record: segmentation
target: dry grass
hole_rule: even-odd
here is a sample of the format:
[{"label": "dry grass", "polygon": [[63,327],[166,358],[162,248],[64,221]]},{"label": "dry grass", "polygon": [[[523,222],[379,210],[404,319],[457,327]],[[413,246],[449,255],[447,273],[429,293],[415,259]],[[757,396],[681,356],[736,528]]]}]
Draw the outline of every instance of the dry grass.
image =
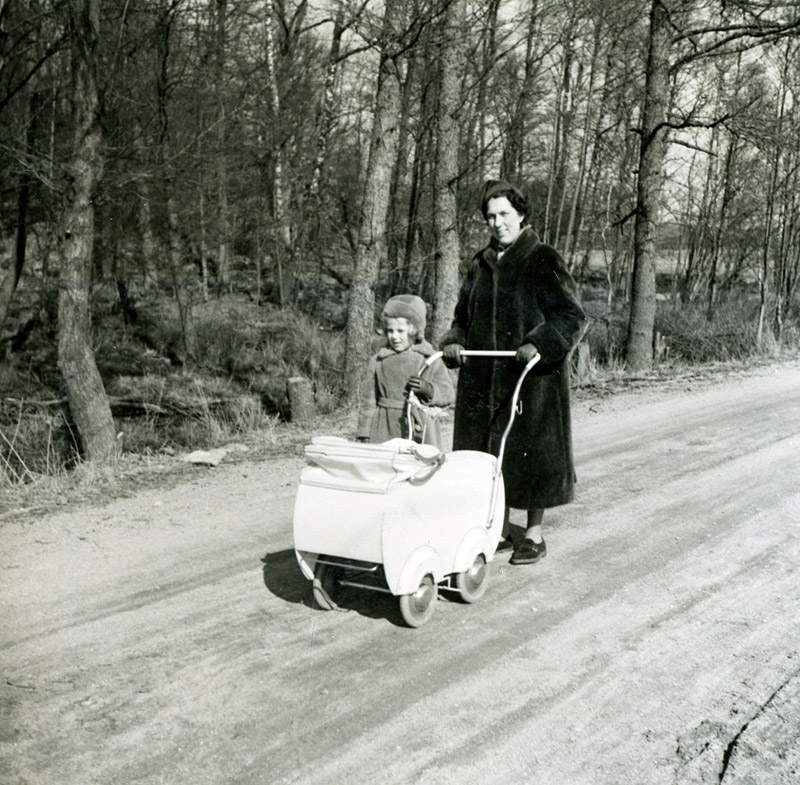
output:
[{"label": "dry grass", "polygon": [[[169,487],[197,473],[197,467],[185,460],[185,455],[195,449],[205,449],[210,445],[198,445],[184,450],[168,448],[158,452],[124,452],[113,465],[102,467],[80,462],[71,470],[62,469],[48,474],[26,471],[23,482],[11,481],[0,474],[0,521],[29,520],[53,510],[91,503],[102,503],[115,498],[126,497],[149,487]],[[245,449],[231,450],[225,457],[225,464],[264,460],[282,455],[298,455],[313,436],[320,434],[351,436],[355,426],[355,411],[341,409],[334,414],[321,415],[300,427],[273,418],[262,427],[239,434],[237,445]]]}]

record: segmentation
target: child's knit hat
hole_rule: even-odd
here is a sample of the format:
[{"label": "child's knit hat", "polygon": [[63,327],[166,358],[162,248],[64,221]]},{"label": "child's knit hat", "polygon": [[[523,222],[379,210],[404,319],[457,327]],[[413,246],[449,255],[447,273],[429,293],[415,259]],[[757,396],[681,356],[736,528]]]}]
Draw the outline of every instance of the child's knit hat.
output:
[{"label": "child's knit hat", "polygon": [[383,309],[382,317],[387,318],[405,318],[416,327],[418,338],[423,339],[426,326],[426,306],[423,300],[418,296],[410,294],[401,294],[392,297],[387,301]]}]

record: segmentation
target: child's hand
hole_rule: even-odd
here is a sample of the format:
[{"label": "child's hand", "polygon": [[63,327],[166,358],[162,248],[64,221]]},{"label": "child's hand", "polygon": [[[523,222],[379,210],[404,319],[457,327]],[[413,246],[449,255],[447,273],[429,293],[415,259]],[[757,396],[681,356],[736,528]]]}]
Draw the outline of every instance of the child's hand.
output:
[{"label": "child's hand", "polygon": [[420,376],[414,375],[409,378],[406,387],[407,390],[414,391],[419,400],[423,402],[429,401],[433,398],[434,390],[432,383],[421,378]]}]

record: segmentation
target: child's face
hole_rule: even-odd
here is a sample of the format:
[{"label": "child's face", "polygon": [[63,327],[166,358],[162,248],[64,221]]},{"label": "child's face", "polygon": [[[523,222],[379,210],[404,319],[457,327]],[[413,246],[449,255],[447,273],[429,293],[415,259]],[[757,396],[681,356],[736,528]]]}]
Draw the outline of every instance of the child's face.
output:
[{"label": "child's face", "polygon": [[403,317],[391,318],[384,318],[384,332],[390,347],[396,352],[402,352],[409,348],[416,334],[416,328]]}]

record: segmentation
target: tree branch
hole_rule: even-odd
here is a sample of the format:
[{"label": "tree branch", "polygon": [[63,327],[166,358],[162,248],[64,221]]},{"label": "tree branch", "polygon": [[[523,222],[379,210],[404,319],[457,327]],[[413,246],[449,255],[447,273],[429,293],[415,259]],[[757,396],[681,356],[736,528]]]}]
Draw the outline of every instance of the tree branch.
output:
[{"label": "tree branch", "polygon": [[6,93],[0,101],[0,114],[10,102],[32,79],[35,75],[47,61],[67,44],[69,40],[69,34],[64,34],[49,46],[37,62],[32,65],[28,73],[24,74],[18,83]]},{"label": "tree branch", "polygon": [[[670,68],[671,72],[677,71],[683,66],[698,59],[714,56],[737,54],[797,33],[800,29],[800,18],[782,25],[773,25],[770,30],[755,26],[745,26],[722,28],[711,28],[694,31],[689,31],[673,39],[673,43],[688,39],[698,35],[731,30],[731,34],[711,43],[699,50],[678,59]],[[734,42],[740,42],[746,39],[754,39],[732,49],[726,48]]]}]

